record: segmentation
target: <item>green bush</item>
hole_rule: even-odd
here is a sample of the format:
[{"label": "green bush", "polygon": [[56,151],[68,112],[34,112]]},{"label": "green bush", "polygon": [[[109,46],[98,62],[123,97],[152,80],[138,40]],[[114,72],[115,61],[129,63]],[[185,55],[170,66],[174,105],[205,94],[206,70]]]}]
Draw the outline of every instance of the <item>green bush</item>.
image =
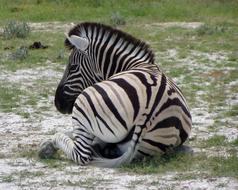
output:
[{"label": "green bush", "polygon": [[116,26],[125,25],[126,23],[125,18],[118,12],[113,12],[111,15],[110,19],[110,23],[114,26]]},{"label": "green bush", "polygon": [[3,35],[3,36],[5,39],[18,38],[26,38],[29,34],[30,32],[30,28],[28,24],[24,22],[11,21],[10,20],[4,28]]},{"label": "green bush", "polygon": [[25,59],[28,55],[28,48],[24,46],[19,47],[21,48],[16,49],[16,51],[11,54],[11,58],[14,60],[21,60]]},{"label": "green bush", "polygon": [[225,32],[226,30],[227,29],[223,26],[213,26],[206,24],[205,24],[201,26],[196,30],[197,34],[198,35],[200,36],[207,35],[220,34]]}]

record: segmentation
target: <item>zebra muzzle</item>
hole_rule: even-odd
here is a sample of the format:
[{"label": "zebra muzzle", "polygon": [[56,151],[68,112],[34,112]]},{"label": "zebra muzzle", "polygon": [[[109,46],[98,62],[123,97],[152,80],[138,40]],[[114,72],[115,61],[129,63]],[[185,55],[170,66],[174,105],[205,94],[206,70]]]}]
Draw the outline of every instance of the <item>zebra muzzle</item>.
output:
[{"label": "zebra muzzle", "polygon": [[64,90],[63,92],[64,87],[62,86],[58,86],[58,87],[55,94],[55,98],[54,102],[57,109],[60,113],[64,114],[68,114],[72,113],[72,112],[74,101],[70,100],[73,99],[64,94]]}]

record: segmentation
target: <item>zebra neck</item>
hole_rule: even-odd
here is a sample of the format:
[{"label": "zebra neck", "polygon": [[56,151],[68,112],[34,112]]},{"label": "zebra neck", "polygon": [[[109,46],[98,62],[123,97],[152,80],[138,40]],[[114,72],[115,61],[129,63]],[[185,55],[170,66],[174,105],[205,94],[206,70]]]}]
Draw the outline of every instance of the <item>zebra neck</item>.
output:
[{"label": "zebra neck", "polygon": [[116,40],[112,40],[97,49],[94,49],[94,51],[98,52],[95,58],[94,59],[96,62],[97,73],[100,73],[103,79],[105,80],[114,75],[115,74],[135,68],[139,67],[142,65],[149,65],[153,64],[153,57],[151,56],[151,52],[148,52],[140,47],[138,47],[133,44],[131,44],[127,42],[122,42],[118,39],[117,42],[113,42]]},{"label": "zebra neck", "polygon": [[81,24],[80,30],[81,36],[84,36],[88,38],[90,42],[89,54],[91,55],[92,60],[95,60],[97,66],[97,70],[99,70],[103,78],[106,79],[119,72],[126,71],[138,66],[143,63],[144,64],[150,64],[154,63],[154,55],[152,51],[147,44],[123,32],[104,25],[92,23],[86,24]]}]

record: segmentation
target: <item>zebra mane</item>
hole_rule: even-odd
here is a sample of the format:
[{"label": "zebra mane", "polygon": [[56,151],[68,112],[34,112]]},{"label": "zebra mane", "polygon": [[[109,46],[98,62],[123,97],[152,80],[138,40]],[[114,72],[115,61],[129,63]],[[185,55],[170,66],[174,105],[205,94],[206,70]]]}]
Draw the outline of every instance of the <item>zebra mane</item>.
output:
[{"label": "zebra mane", "polygon": [[[149,56],[150,57],[150,61],[153,65],[154,61],[154,54],[152,50],[150,49],[149,45],[142,41],[138,39],[127,33],[121,31],[117,29],[110,27],[110,26],[99,23],[84,22],[75,26],[70,30],[68,34],[69,36],[73,35],[80,36],[82,32],[82,30],[85,30],[87,33],[90,29],[91,31],[95,29],[98,31],[103,32],[103,33],[108,32],[111,34],[115,34],[122,39],[137,47],[141,47],[141,51],[145,51]],[[75,48],[74,47],[67,38],[66,38],[64,43],[66,47],[66,48],[71,49]]]}]

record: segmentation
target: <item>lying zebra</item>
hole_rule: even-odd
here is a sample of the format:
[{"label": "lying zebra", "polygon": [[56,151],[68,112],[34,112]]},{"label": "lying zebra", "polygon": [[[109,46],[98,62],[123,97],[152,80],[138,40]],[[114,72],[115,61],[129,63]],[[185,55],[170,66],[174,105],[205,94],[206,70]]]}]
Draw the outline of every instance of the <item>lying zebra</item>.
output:
[{"label": "lying zebra", "polygon": [[53,153],[59,149],[63,150],[68,157],[80,165],[85,165],[90,164],[105,167],[116,167],[125,163],[129,163],[135,158],[143,156],[154,155],[158,153],[163,153],[172,148],[182,145],[189,136],[191,129],[191,116],[183,94],[173,81],[164,74],[154,62],[154,55],[148,45],[141,41],[121,31],[102,24],[92,23],[83,23],[76,26],[70,30],[65,41],[65,46],[71,49],[71,54],[62,79],[58,86],[55,96],[55,103],[56,107],[61,113],[68,114],[72,113],[72,117],[74,129],[72,134],[65,134],[59,133],[55,134],[52,140],[43,143],[39,155],[44,158],[52,156]]}]

